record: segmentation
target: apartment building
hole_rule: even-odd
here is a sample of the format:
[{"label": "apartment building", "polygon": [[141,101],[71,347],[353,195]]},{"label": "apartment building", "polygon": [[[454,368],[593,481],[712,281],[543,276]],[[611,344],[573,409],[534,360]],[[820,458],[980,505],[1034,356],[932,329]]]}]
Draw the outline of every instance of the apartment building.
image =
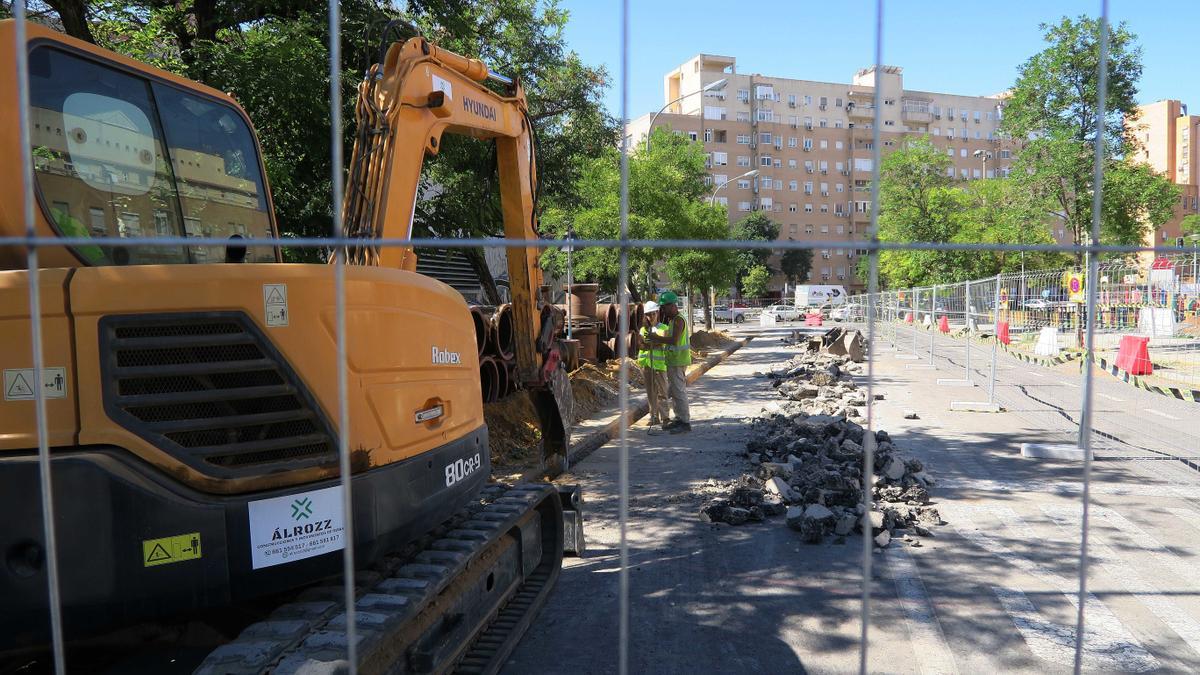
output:
[{"label": "apartment building", "polygon": [[[781,226],[780,239],[829,241],[829,247],[815,249],[809,283],[841,283],[849,289],[861,289],[866,284],[854,276],[857,257],[865,252],[854,243],[865,238],[870,223],[875,89],[881,88],[881,151],[887,154],[909,136],[927,136],[954,161],[949,171],[956,179],[969,180],[1008,174],[1012,153],[1008,143],[1001,143],[998,132],[1001,99],[997,96],[969,96],[904,89],[901,67],[866,68],[857,72],[849,83],[832,83],[737,73],[735,57],[699,54],[664,77],[664,110],[659,115],[647,114],[630,122],[630,142],[641,142],[653,126],[664,126],[703,143],[716,200],[728,206],[731,225],[755,210],[768,212]],[[771,290],[781,290],[785,280],[780,275],[772,280]]]},{"label": "apartment building", "polygon": [[1139,147],[1133,157],[1134,161],[1143,162],[1181,187],[1182,192],[1173,218],[1154,232],[1146,240],[1147,245],[1194,247],[1198,242],[1185,240],[1180,230],[1180,223],[1185,216],[1200,213],[1200,157],[1192,146],[1200,135],[1200,115],[1189,115],[1186,105],[1177,100],[1163,100],[1139,106],[1137,115],[1126,120],[1126,129],[1137,140]]}]

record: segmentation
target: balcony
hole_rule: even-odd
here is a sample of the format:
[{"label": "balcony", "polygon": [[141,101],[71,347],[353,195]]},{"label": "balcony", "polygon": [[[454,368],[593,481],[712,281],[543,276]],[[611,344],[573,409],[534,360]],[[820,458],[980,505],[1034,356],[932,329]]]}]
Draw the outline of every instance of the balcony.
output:
[{"label": "balcony", "polygon": [[847,115],[851,118],[873,119],[875,110],[874,105],[859,104],[847,107]]},{"label": "balcony", "polygon": [[932,115],[929,111],[903,110],[901,116],[903,121],[907,122],[928,123],[932,121]]}]

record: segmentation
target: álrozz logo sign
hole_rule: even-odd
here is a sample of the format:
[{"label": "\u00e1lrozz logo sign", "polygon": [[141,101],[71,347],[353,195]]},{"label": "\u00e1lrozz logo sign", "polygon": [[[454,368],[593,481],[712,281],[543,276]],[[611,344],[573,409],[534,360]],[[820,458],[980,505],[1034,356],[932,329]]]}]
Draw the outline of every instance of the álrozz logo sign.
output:
[{"label": "\u00e1lrozz logo sign", "polygon": [[344,516],[341,485],[319,490],[250,502],[248,506],[252,560],[253,569],[259,569],[344,549]]}]

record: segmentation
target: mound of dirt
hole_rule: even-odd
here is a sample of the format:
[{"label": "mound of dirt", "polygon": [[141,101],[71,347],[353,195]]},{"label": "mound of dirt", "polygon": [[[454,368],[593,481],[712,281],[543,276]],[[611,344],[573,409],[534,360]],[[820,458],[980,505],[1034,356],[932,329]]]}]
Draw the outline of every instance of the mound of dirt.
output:
[{"label": "mound of dirt", "polygon": [[1192,316],[1184,319],[1178,327],[1178,334],[1182,336],[1192,337],[1196,337],[1200,336],[1200,316]]},{"label": "mound of dirt", "polygon": [[541,443],[542,437],[537,415],[526,391],[519,391],[496,402],[484,404],[484,416],[488,431],[489,445],[492,463],[499,466],[519,464],[526,462],[535,456],[535,452]]},{"label": "mound of dirt", "polygon": [[710,331],[700,330],[692,334],[690,338],[691,346],[693,350],[709,349],[716,347],[724,347],[733,342],[734,338],[725,332],[717,330]]},{"label": "mound of dirt", "polygon": [[[527,393],[522,390],[494,403],[484,404],[484,415],[489,433],[489,443],[493,465],[503,467],[532,463],[537,457],[542,439],[538,416]],[[617,400],[619,393],[619,372],[617,363],[613,362],[602,367],[586,364],[569,374],[575,405],[575,423],[587,418]],[[629,375],[631,388],[638,389],[644,386],[641,369],[630,359]]]}]

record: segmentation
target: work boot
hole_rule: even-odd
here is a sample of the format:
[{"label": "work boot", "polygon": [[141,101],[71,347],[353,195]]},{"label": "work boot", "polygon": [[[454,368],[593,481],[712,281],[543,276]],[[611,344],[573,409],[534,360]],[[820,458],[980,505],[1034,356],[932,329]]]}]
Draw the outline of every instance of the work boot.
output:
[{"label": "work boot", "polygon": [[664,431],[669,431],[679,424],[678,420],[669,420],[664,423],[662,427]]},{"label": "work boot", "polygon": [[670,434],[686,433],[691,431],[691,427],[690,423],[676,421],[668,430]]}]

